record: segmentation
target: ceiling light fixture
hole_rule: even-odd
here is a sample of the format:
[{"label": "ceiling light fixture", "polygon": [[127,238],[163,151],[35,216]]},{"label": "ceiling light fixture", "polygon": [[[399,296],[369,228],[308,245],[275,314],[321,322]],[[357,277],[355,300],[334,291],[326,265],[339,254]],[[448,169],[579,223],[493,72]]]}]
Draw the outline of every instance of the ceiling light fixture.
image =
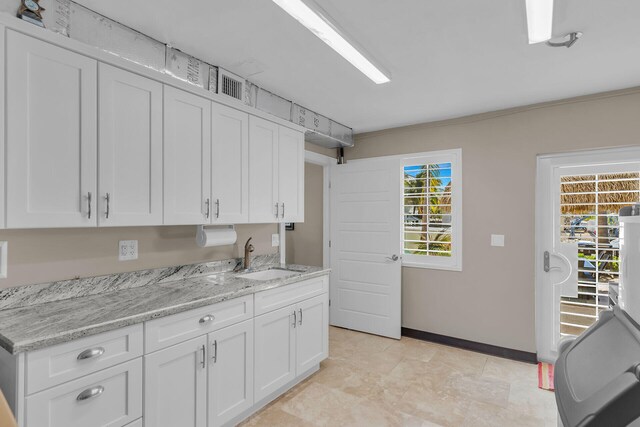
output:
[{"label": "ceiling light fixture", "polygon": [[528,29],[529,43],[534,44],[547,41],[552,38],[553,11],[554,7],[554,0],[526,0],[526,8]]},{"label": "ceiling light fixture", "polygon": [[315,3],[313,9],[306,3],[301,0],[272,0],[282,9],[308,29],[314,34],[374,82],[378,84],[386,83],[390,81],[388,74],[384,72],[363,54],[361,49],[354,47],[353,43],[348,41],[341,31],[333,24],[330,21]]}]

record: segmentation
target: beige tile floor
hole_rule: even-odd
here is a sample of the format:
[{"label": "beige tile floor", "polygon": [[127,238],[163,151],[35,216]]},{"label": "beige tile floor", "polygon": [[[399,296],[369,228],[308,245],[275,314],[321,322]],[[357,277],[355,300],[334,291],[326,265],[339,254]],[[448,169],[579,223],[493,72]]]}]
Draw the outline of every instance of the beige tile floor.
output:
[{"label": "beige tile floor", "polygon": [[556,427],[556,407],[553,393],[537,389],[537,366],[403,337],[399,341],[332,327],[330,331],[330,355],[318,372],[244,422],[242,426],[431,426],[541,426]]}]

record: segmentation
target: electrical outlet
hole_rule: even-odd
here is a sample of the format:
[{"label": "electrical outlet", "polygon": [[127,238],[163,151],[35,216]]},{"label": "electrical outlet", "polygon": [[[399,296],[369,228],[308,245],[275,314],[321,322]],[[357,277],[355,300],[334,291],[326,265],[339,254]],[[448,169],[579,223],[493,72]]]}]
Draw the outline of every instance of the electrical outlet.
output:
[{"label": "electrical outlet", "polygon": [[276,247],[280,246],[280,235],[278,234],[272,234],[272,247]]},{"label": "electrical outlet", "polygon": [[133,260],[138,259],[138,240],[120,240],[119,243],[119,261]]}]

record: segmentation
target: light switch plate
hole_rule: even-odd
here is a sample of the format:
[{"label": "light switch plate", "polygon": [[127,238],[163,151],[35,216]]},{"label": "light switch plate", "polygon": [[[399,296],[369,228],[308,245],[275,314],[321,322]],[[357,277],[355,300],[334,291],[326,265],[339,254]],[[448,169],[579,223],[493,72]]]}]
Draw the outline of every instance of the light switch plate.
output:
[{"label": "light switch plate", "polygon": [[119,243],[119,260],[122,261],[130,260],[134,260],[138,259],[138,240],[120,240]]},{"label": "light switch plate", "polygon": [[272,234],[272,247],[276,247],[280,246],[280,235],[278,234]]},{"label": "light switch plate", "polygon": [[500,235],[492,234],[491,237],[491,246],[498,247],[504,247],[505,245],[505,237],[504,235]]},{"label": "light switch plate", "polygon": [[8,254],[8,242],[6,241],[0,241],[0,279],[2,278],[6,278],[8,277],[7,273],[8,267],[7,268]]}]

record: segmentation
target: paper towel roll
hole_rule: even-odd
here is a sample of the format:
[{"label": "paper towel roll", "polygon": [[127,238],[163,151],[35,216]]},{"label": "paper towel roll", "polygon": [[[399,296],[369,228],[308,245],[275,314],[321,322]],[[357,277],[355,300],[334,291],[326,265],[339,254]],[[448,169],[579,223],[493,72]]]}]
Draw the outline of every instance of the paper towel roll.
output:
[{"label": "paper towel roll", "polygon": [[229,227],[227,228],[205,228],[202,226],[198,226],[196,237],[196,242],[199,247],[210,247],[236,244],[237,239],[237,234],[234,228]]}]

